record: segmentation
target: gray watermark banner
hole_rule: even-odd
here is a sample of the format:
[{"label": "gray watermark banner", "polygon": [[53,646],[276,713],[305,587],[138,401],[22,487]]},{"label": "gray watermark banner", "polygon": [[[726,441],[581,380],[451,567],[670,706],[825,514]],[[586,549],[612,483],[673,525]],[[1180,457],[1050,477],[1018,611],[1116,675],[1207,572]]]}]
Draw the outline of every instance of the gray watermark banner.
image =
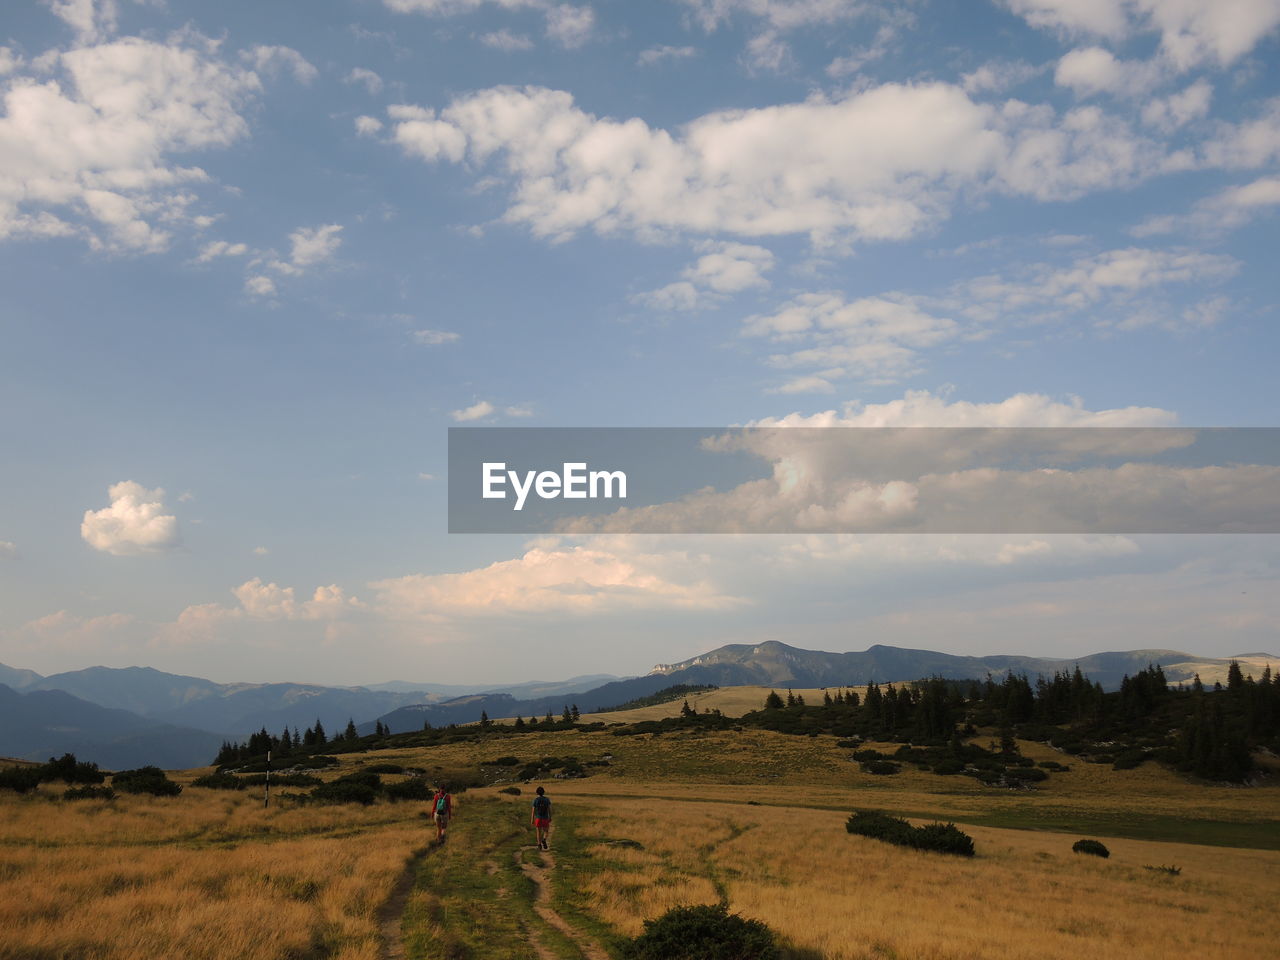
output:
[{"label": "gray watermark banner", "polygon": [[449,433],[449,532],[455,533],[1280,533],[1280,428],[950,428],[734,427],[730,428],[450,428]]}]

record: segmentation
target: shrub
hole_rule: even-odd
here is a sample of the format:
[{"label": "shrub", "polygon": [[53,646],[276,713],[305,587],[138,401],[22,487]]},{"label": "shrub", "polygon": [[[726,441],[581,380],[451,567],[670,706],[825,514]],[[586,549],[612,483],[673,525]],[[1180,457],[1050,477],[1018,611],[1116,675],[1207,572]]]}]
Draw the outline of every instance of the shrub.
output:
[{"label": "shrub", "polygon": [[114,787],[127,793],[146,794],[157,796],[177,796],[183,788],[167,778],[163,770],[153,765],[119,772],[113,775],[112,782]]},{"label": "shrub", "polygon": [[67,800],[95,799],[114,800],[116,795],[112,788],[105,786],[86,785],[78,787],[71,787],[64,791],[63,798]]},{"label": "shrub", "polygon": [[939,762],[933,768],[934,773],[940,775],[955,775],[964,772],[964,762],[954,759],[948,759]]},{"label": "shrub", "polygon": [[1172,876],[1179,876],[1181,873],[1181,868],[1176,866],[1160,866],[1144,865],[1143,869],[1154,872],[1166,874]]},{"label": "shrub", "polygon": [[[269,781],[272,786],[314,786],[324,782],[319,778],[312,775],[300,773],[274,773],[270,775]],[[247,786],[261,786],[268,782],[267,774],[254,774],[240,778],[241,783]]]},{"label": "shrub", "polygon": [[542,767],[535,765],[528,765],[518,772],[517,778],[523,781],[538,779],[542,772]]},{"label": "shrub", "polygon": [[511,756],[504,756],[492,760],[484,761],[484,765],[509,767],[510,766],[518,766],[521,762],[517,757]]},{"label": "shrub", "polygon": [[877,775],[892,775],[900,772],[900,766],[892,762],[885,760],[872,760],[861,765],[861,769],[865,772]]},{"label": "shrub", "polygon": [[1105,845],[1098,841],[1090,839],[1082,839],[1075,842],[1072,848],[1073,852],[1093,855],[1104,858],[1109,858],[1109,851]]},{"label": "shrub", "polygon": [[386,796],[395,801],[429,801],[433,795],[430,785],[422,778],[413,778],[404,781],[388,785],[385,789]]},{"label": "shrub", "polygon": [[102,784],[106,777],[98,768],[97,763],[78,762],[73,754],[65,753],[62,757],[56,760],[52,758],[41,768],[41,779],[45,781],[59,779],[69,784]]},{"label": "shrub", "polygon": [[1032,782],[1039,782],[1048,779],[1048,774],[1042,769],[1034,767],[1017,767],[1006,770],[1005,776],[1009,781]]},{"label": "shrub", "polygon": [[1113,765],[1113,769],[1118,770],[1124,770],[1135,769],[1148,759],[1148,753],[1144,750],[1136,749],[1123,752],[1115,758]]},{"label": "shrub", "polygon": [[627,954],[635,960],[778,960],[781,955],[772,933],[764,923],[729,913],[725,904],[676,907],[656,919],[645,921],[643,932],[631,941]]},{"label": "shrub", "polygon": [[244,788],[246,782],[231,774],[223,772],[217,772],[198,778],[192,782],[191,786],[210,789],[233,790],[239,790]]},{"label": "shrub", "polygon": [[336,757],[324,755],[316,755],[297,761],[293,766],[304,769],[321,769],[337,765],[339,762]]},{"label": "shrub", "polygon": [[509,786],[502,789],[498,792],[515,796],[519,796],[523,793],[520,788],[515,786]]},{"label": "shrub", "polygon": [[947,853],[964,856],[973,856],[975,851],[972,839],[950,823],[946,824],[936,823],[917,828],[902,819],[877,811],[856,811],[847,819],[846,828],[849,833],[864,836],[915,849]]},{"label": "shrub", "polygon": [[313,800],[323,803],[358,803],[369,806],[376,800],[378,791],[369,784],[343,779],[320,785],[311,791],[310,796]]},{"label": "shrub", "polygon": [[393,763],[378,763],[365,768],[366,772],[378,774],[402,774],[406,771],[402,765]]},{"label": "shrub", "polygon": [[27,793],[36,789],[42,779],[40,768],[36,767],[12,767],[0,771],[0,789],[12,790],[18,793]]}]

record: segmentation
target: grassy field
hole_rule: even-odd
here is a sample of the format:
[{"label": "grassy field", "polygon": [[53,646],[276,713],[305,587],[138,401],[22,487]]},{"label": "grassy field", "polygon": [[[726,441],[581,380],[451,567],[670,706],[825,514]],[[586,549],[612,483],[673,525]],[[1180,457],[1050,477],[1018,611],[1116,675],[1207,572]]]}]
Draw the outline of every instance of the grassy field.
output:
[{"label": "grassy field", "polygon": [[[716,709],[728,717],[738,717],[750,711],[760,709],[769,693],[776,690],[784,699],[788,691],[786,687],[748,686],[736,686],[723,688],[689,695],[687,699],[692,709],[700,713]],[[584,721],[595,721],[632,723],[644,720],[662,719],[679,715],[686,698],[682,697],[663,704],[618,711],[599,712],[584,716]],[[824,688],[796,688],[793,693],[803,696],[807,703],[821,704]],[[862,697],[865,687],[841,688],[853,689]]]},{"label": "grassy field", "polygon": [[[865,957],[1158,957],[1182,953],[1218,958],[1264,956],[1274,943],[1266,922],[1280,893],[1280,783],[1242,789],[1192,783],[1149,763],[1128,772],[1079,762],[1038,744],[1020,743],[1027,756],[1070,763],[1034,791],[1009,791],[905,768],[894,777],[865,774],[830,737],[797,737],[746,729],[617,737],[606,730],[549,732],[432,747],[345,755],[326,778],[387,761],[457,774],[483,772],[494,785],[464,792],[445,848],[425,850],[430,828],[420,803],[301,807],[283,798],[264,811],[260,793],[225,793],[190,787],[171,800],[124,795],[113,801],[63,801],[48,784],[32,796],[0,795],[0,960],[147,960],[174,957],[301,960],[471,957],[507,960],[614,956],[642,922],[679,903],[721,902],[778,930],[794,960]],[[909,851],[845,833],[843,821],[854,808],[955,821],[976,839],[978,856],[971,861]],[[514,769],[480,765],[502,755],[607,761],[587,778],[547,782],[557,809],[550,856],[532,850],[527,818],[532,783],[517,798],[499,792]],[[403,953],[384,953],[379,912],[408,866],[413,873],[398,931]],[[1071,854],[1071,843],[1082,836],[1101,838],[1113,851],[1106,861]],[[1143,868],[1180,866],[1178,877]]]}]

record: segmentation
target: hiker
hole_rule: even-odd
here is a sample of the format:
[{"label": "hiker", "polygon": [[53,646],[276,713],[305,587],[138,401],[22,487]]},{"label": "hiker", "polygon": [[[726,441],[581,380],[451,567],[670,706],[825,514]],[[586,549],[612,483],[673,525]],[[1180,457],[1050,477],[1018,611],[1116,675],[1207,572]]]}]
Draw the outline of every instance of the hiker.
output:
[{"label": "hiker", "polygon": [[447,828],[453,812],[453,799],[448,791],[447,784],[441,784],[434,795],[431,802],[432,815],[437,831],[436,842],[441,845],[445,842]]},{"label": "hiker", "polygon": [[536,830],[538,848],[545,850],[549,849],[548,840],[548,834],[552,813],[552,804],[543,787],[539,786],[536,790],[537,796],[532,800],[531,821]]}]

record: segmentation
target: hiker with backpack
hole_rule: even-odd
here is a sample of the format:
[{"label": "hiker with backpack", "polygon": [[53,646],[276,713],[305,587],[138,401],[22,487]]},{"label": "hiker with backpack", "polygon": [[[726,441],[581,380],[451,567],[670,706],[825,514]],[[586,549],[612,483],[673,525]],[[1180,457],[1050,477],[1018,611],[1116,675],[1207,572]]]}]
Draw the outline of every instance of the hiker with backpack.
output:
[{"label": "hiker with backpack", "polygon": [[538,848],[545,850],[549,849],[548,840],[548,834],[552,812],[551,800],[545,794],[544,788],[540,786],[536,789],[537,796],[532,800],[531,821],[536,830]]},{"label": "hiker with backpack", "polygon": [[431,801],[432,817],[435,823],[437,831],[436,842],[441,845],[445,842],[447,828],[453,813],[453,798],[449,793],[446,784],[441,784],[438,788]]}]

